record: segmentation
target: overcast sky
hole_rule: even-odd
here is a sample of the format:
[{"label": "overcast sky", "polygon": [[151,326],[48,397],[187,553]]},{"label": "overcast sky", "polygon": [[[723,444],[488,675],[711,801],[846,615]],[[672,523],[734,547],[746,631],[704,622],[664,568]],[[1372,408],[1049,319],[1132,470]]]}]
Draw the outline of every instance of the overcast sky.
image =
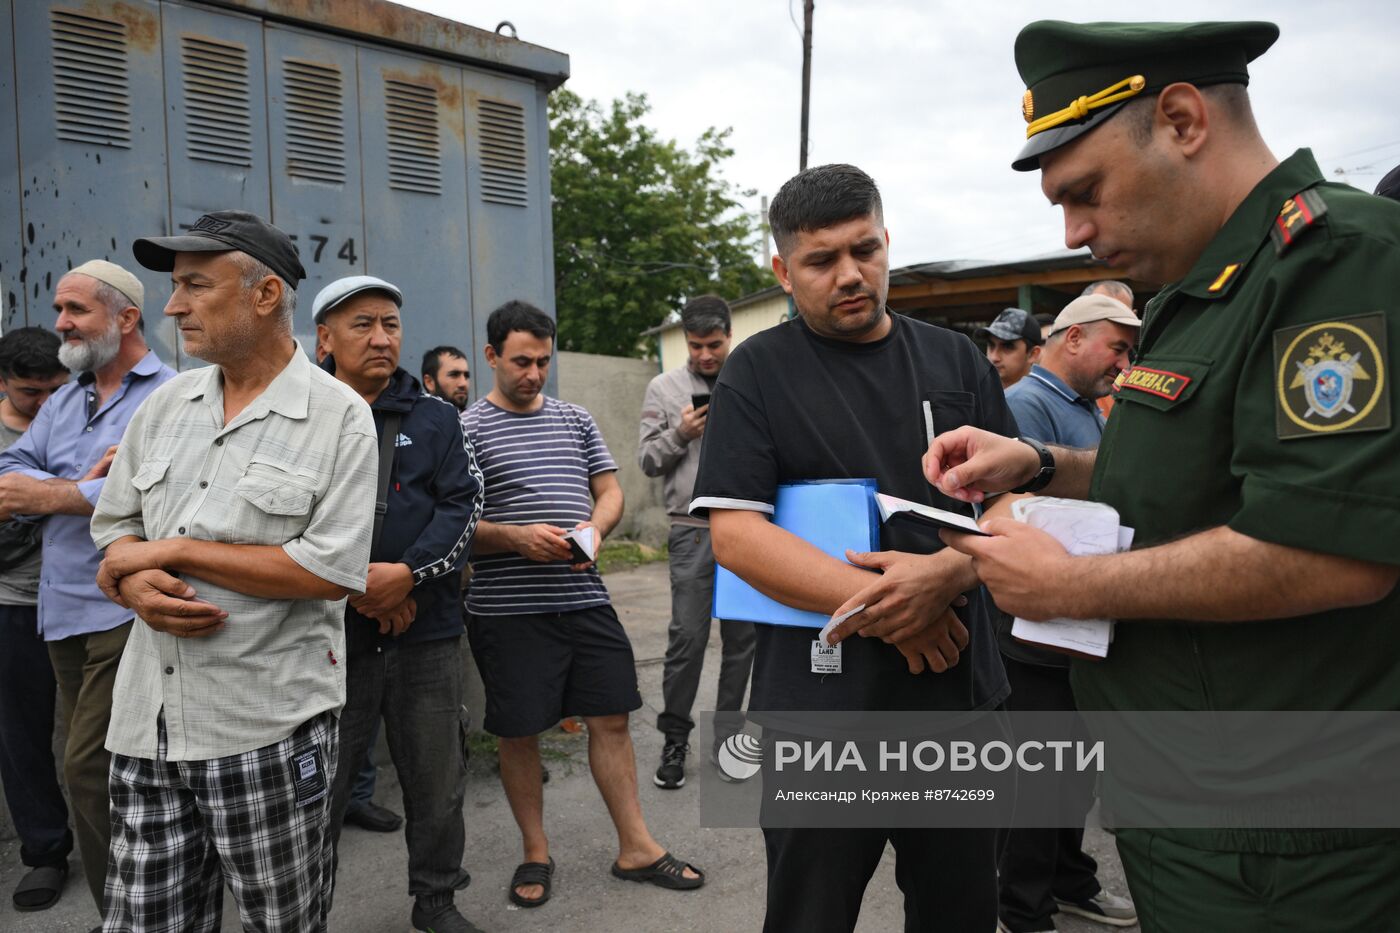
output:
[{"label": "overcast sky", "polygon": [[[1013,39],[1024,24],[1039,17],[1082,21],[1107,18],[1102,2],[913,2],[816,0],[809,163],[852,162],[870,173],[881,187],[895,266],[949,259],[1020,258],[1063,248],[1061,220],[1039,192],[1038,173],[1012,173],[1008,164],[1024,140],[1020,82],[1012,56]],[[798,169],[802,0],[737,0],[681,3],[668,0],[400,0],[406,4],[490,30],[503,18],[515,24],[520,39],[568,53],[572,75],[566,86],[585,97],[608,101],[628,91],[645,92],[652,103],[651,126],[689,147],[707,126],[733,127],[729,180],[770,196]],[[1281,38],[1252,68],[1251,95],[1263,135],[1280,158],[1305,145],[1313,149],[1325,174],[1370,190],[1400,159],[1400,5],[1390,0],[1235,2],[1228,0],[1148,0],[1133,7],[1134,19],[1268,19],[1280,24]],[[745,205],[758,213],[758,195]]]}]

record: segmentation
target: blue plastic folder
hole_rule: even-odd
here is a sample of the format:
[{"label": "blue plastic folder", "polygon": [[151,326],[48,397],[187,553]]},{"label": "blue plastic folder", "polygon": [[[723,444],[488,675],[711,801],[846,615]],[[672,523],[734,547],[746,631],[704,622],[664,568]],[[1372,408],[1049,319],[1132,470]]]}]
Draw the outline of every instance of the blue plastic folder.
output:
[{"label": "blue plastic folder", "polygon": [[[871,478],[812,481],[778,486],[773,523],[844,562],[846,549],[861,552],[879,550],[879,518],[875,502],[876,482]],[[730,571],[716,566],[713,613],[716,618],[790,626],[822,628],[830,618],[826,615],[789,607],[759,592]]]}]

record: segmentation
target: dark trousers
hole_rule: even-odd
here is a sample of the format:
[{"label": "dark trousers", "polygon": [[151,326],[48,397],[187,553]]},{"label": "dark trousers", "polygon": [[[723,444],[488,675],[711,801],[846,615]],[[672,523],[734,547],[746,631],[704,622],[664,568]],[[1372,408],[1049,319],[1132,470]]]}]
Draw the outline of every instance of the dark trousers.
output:
[{"label": "dark trousers", "polygon": [[21,862],[30,868],[62,865],[74,847],[73,835],[68,826],[68,810],[58,780],[53,746],[57,685],[46,645],[38,633],[36,606],[0,605],[0,780],[14,825],[21,843]]},{"label": "dark trousers", "polygon": [[64,776],[72,807],[75,833],[87,883],[98,909],[102,910],[111,836],[111,814],[108,782],[111,757],[105,747],[116,674],[132,625],[131,621],[112,629],[48,642],[48,650],[59,689],[62,711],[68,727],[64,758]]},{"label": "dark trousers", "polygon": [[379,731],[379,725],[377,720],[368,739],[367,750],[362,766],[353,779],[350,792],[350,801],[361,803],[372,803],[377,783],[377,766],[374,760],[374,751],[378,741]]},{"label": "dark trousers", "polygon": [[1181,931],[1228,931],[1232,933],[1363,933],[1395,929],[1400,914],[1400,842],[1384,841],[1367,846],[1326,851],[1307,851],[1291,855],[1194,849],[1173,839],[1171,831],[1120,829],[1115,837],[1143,933],[1177,933]]},{"label": "dark trousers", "polygon": [[381,649],[350,650],[347,662],[347,702],[340,718],[340,747],[331,814],[332,835],[337,845],[352,786],[382,716],[388,747],[402,787],[410,895],[449,901],[453,891],[467,886],[471,877],[461,868],[465,838],[463,815],[466,725],[463,698],[464,665],[459,636]]},{"label": "dark trousers", "polygon": [[845,933],[855,928],[864,892],[889,841],[896,853],[896,881],[904,897],[905,933],[983,933],[996,927],[996,829],[764,829],[768,877],[764,933]]},{"label": "dark trousers", "polygon": [[[715,565],[709,529],[672,524],[668,544],[668,552],[672,597],[672,614],[663,671],[663,711],[658,715],[657,726],[669,742],[685,743],[694,726],[692,711],[699,684],[711,628]],[[716,701],[716,739],[723,739],[725,733],[736,732],[743,727],[742,709],[754,659],[755,635],[752,623],[721,619],[722,652]]]},{"label": "dark trousers", "polygon": [[[1081,814],[1076,826],[1057,828],[1016,828],[1004,832],[1000,862],[1000,920],[1014,933],[1051,929],[1056,897],[1068,901],[1088,900],[1100,892],[1096,861],[1083,850],[1083,822],[1094,802],[1094,774],[1069,772],[1061,776],[1058,789],[1061,811]],[[1068,668],[1041,666],[1003,657],[1012,690],[1005,707],[1011,711],[1064,710],[1075,709]]]}]

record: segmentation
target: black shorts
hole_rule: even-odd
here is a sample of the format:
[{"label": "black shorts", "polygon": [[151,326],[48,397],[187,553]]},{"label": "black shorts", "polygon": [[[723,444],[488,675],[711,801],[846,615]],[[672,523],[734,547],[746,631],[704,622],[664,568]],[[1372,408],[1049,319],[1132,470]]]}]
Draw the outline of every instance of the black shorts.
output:
[{"label": "black shorts", "polygon": [[508,615],[470,615],[467,636],[484,684],[487,701],[484,729],[495,736],[510,738],[534,736],[544,732],[568,716],[603,716],[630,712],[641,707],[632,646],[612,606],[606,605],[559,613]]}]

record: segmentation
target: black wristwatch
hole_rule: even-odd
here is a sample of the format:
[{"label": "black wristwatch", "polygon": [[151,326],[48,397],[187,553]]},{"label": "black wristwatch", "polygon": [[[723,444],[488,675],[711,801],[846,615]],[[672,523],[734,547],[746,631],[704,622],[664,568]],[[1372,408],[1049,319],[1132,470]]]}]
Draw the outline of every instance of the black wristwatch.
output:
[{"label": "black wristwatch", "polygon": [[1037,492],[1045,488],[1053,479],[1056,470],[1054,458],[1049,449],[1039,441],[1022,435],[1018,440],[1030,446],[1038,455],[1040,464],[1038,472],[1026,483],[1009,491],[1013,493],[1030,493]]}]

